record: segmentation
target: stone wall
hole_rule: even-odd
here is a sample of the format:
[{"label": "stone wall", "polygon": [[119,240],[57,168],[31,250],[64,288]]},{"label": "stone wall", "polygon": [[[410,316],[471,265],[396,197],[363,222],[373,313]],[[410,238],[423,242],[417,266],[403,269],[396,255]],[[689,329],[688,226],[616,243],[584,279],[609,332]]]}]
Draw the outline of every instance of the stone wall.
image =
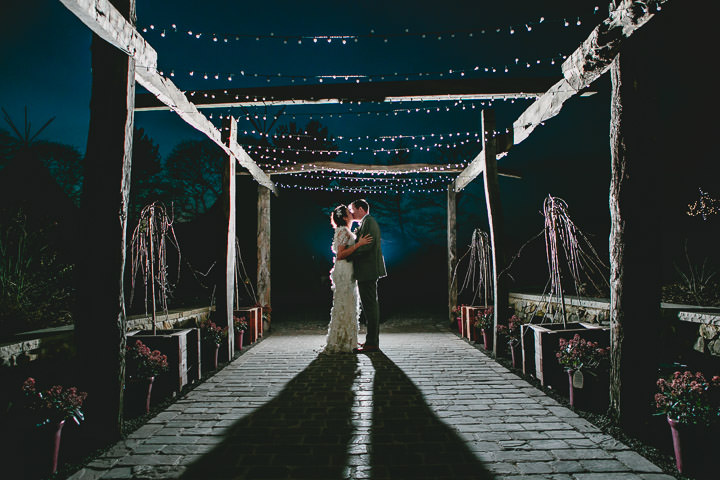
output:
[{"label": "stone wall", "polygon": [[[688,305],[661,303],[661,314],[664,319],[671,321],[679,321],[697,325],[697,338],[694,344],[694,349],[700,352],[720,357],[720,309],[713,307],[701,307]],[[547,296],[536,294],[510,293],[509,302],[518,317],[526,321],[538,316],[546,318],[545,323],[562,322],[559,303],[549,303]],[[565,296],[565,306],[568,322],[581,322],[597,324],[605,326],[609,325],[609,299],[597,299],[569,296]],[[541,322],[536,318],[535,323]]]},{"label": "stone wall", "polygon": [[[550,303],[547,296],[535,294],[510,293],[509,302],[518,317],[527,322],[536,317],[543,317],[545,323],[561,323],[563,318],[559,303]],[[605,326],[609,325],[609,299],[596,299],[581,297],[565,296],[565,309],[567,317],[567,321],[572,323],[581,322],[597,324]],[[538,318],[535,323],[540,323]]]},{"label": "stone wall", "polygon": [[693,348],[697,351],[720,357],[720,313],[698,312],[679,312],[678,317],[681,321],[696,323],[698,324],[698,337]]},{"label": "stone wall", "polygon": [[[71,356],[74,352],[73,325],[59,327],[18,334],[15,340],[3,343],[0,347],[0,367],[10,367],[25,364],[40,359],[47,359]],[[207,318],[214,307],[205,307],[200,309],[170,311],[168,315],[162,314],[157,316],[157,329],[167,329],[187,327],[194,327],[201,321]],[[136,315],[127,318],[127,331],[152,329],[152,318],[144,315]]]}]

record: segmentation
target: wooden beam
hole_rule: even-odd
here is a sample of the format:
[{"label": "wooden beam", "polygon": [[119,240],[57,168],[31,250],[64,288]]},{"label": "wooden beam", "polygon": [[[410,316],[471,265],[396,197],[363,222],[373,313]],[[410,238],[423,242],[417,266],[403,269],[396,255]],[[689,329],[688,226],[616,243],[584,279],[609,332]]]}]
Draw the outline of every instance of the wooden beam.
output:
[{"label": "wooden beam", "polygon": [[[329,171],[346,172],[363,172],[374,173],[402,174],[419,173],[424,174],[447,173],[455,173],[463,171],[463,168],[448,165],[428,164],[375,165],[367,164],[361,164],[328,161],[324,162],[314,162],[311,164],[297,164],[284,167],[282,171],[265,171],[269,175],[278,175],[302,172]],[[500,169],[498,175],[514,178],[522,178],[518,171],[510,169]],[[248,175],[248,172],[238,171],[236,175]]]},{"label": "wooden beam", "polygon": [[[105,445],[121,437],[123,420],[123,396],[125,377],[126,315],[125,309],[124,276],[126,257],[128,203],[129,199],[134,121],[133,108],[135,84],[134,60],[116,49],[97,36],[93,36],[91,47],[92,89],[90,104],[90,121],[85,158],[83,162],[84,177],[78,252],[82,252],[77,258],[77,308],[73,315],[79,362],[82,370],[82,379],[78,387],[89,394],[84,410],[87,420],[83,428],[87,435]],[[134,23],[135,17],[135,0],[117,0],[117,4]]]},{"label": "wooden beam", "polygon": [[457,306],[458,288],[458,282],[456,277],[457,257],[457,213],[457,203],[455,186],[454,181],[448,186],[447,197],[447,250],[448,272],[448,311],[449,321],[452,326],[456,316],[452,309]]},{"label": "wooden beam", "polygon": [[106,0],[60,0],[64,5],[99,36],[131,57],[136,61],[137,67],[135,72],[136,80],[156,97],[158,101],[177,113],[183,120],[206,135],[229,155],[235,156],[240,165],[246,168],[257,182],[270,189],[277,195],[276,187],[270,179],[235,141],[226,146],[222,141],[222,134],[171,81],[161,76],[157,70],[157,54],[130,23]]},{"label": "wooden beam", "polygon": [[[512,145],[517,145],[526,139],[537,126],[557,115],[566,101],[577,94],[584,92],[590,84],[608,70],[623,41],[629,37],[639,28],[650,20],[659,6],[670,0],[648,0],[642,1],[622,0],[616,9],[611,11],[608,18],[595,28],[588,37],[568,58],[562,65],[564,78],[556,82],[542,95],[525,110],[513,124],[512,136],[502,140],[498,153],[507,152]],[[456,191],[460,191],[483,172],[482,151],[476,157],[460,175],[456,183]],[[508,138],[512,138],[512,143],[507,145]]]},{"label": "wooden beam", "polygon": [[[493,135],[495,128],[494,110],[482,110],[483,148],[481,158],[483,164],[486,207],[488,216],[489,234],[492,248],[493,274],[494,321],[493,332],[497,332],[497,324],[505,322],[508,305],[508,292],[503,279],[500,274],[505,268],[504,226],[497,171],[496,139]],[[497,353],[497,335],[493,333],[493,352]]]},{"label": "wooden beam", "polygon": [[[385,102],[471,100],[495,100],[521,98],[537,98],[559,79],[557,78],[465,78],[457,79],[347,83],[220,89],[189,92],[194,103],[203,108],[218,108],[287,105],[318,104],[334,104],[354,102]],[[136,99],[138,111],[168,109],[167,105],[151,95],[139,94]]]},{"label": "wooden beam", "polygon": [[[222,248],[220,249],[222,253],[219,264],[226,267],[221,270],[223,274],[219,280],[216,313],[218,317],[218,326],[227,327],[226,348],[227,356],[223,359],[227,361],[232,360],[234,353],[234,335],[233,314],[235,286],[236,205],[236,183],[235,160],[231,154],[224,165],[222,176],[222,193],[220,199],[222,206],[225,231]],[[224,144],[229,145],[237,140],[237,123],[233,117],[228,116],[223,119],[222,132]]]},{"label": "wooden beam", "polygon": [[271,256],[270,252],[271,244],[271,202],[270,191],[266,188],[262,186],[258,186],[258,207],[257,248],[257,298],[261,306],[271,305],[271,297]]},{"label": "wooden beam", "polygon": [[562,68],[564,78],[556,83],[530,106],[514,123],[514,144],[519,144],[539,125],[558,114],[565,102],[589,85],[607,71],[624,41],[653,17],[659,6],[669,0],[623,0],[610,12],[609,16],[594,29],[587,38],[563,63]]},{"label": "wooden beam", "polygon": [[137,66],[142,66],[153,69],[157,68],[157,53],[151,46],[147,44],[131,23],[107,0],[60,0],[60,2],[102,39],[121,50],[134,59]]},{"label": "wooden beam", "polygon": [[662,151],[667,142],[657,134],[664,129],[659,123],[663,117],[657,113],[658,83],[654,77],[659,70],[647,54],[657,43],[657,37],[670,33],[672,26],[660,29],[651,28],[640,33],[636,41],[622,50],[613,63],[611,70],[612,83],[610,129],[611,176],[609,201],[611,226],[609,247],[610,265],[610,334],[611,338],[610,395],[610,413],[626,431],[636,434],[647,431],[653,395],[656,391],[657,367],[660,360],[657,348],[645,347],[659,344],[659,331],[662,269],[659,260],[662,254],[661,237],[664,226],[662,193],[672,181],[666,172],[673,176],[683,176],[682,161]]}]

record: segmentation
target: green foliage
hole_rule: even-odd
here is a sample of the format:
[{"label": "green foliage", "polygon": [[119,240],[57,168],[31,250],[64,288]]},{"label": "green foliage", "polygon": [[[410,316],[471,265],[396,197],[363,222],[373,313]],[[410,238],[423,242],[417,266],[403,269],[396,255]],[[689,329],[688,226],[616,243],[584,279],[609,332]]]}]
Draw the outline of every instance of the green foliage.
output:
[{"label": "green foliage", "polygon": [[216,325],[212,320],[206,320],[202,322],[201,321],[200,326],[201,336],[204,342],[215,345],[220,345],[225,337],[227,336],[227,327],[223,328]]},{"label": "green foliage", "polygon": [[175,211],[175,217],[181,221],[188,221],[208,211],[222,193],[221,179],[223,166],[226,159],[226,155],[223,150],[209,139],[197,141],[185,141],[178,144],[172,151],[165,162],[164,181],[165,196],[172,201]]},{"label": "green foliage", "polygon": [[656,408],[659,414],[663,414],[682,423],[709,425],[720,420],[720,377],[714,376],[708,382],[702,373],[698,372],[694,374],[689,371],[682,372],[676,371],[670,379],[661,378],[656,382],[660,392],[655,395]]},{"label": "green foliage", "polygon": [[579,369],[592,370],[598,369],[602,365],[606,365],[609,358],[609,353],[608,349],[599,347],[598,343],[582,339],[579,334],[575,334],[572,339],[568,340],[561,338],[559,340],[559,348],[556,354],[558,361],[564,368],[568,369],[579,370]]},{"label": "green foliage", "polygon": [[70,323],[71,319],[70,315],[74,291],[71,285],[71,277],[73,266],[60,261],[50,244],[52,226],[31,233],[27,227],[27,218],[21,210],[4,225],[0,226],[0,330],[5,334],[62,324]]},{"label": "green foliage", "polygon": [[43,424],[53,422],[72,419],[79,425],[84,418],[81,408],[87,396],[87,393],[78,391],[76,387],[64,387],[59,385],[55,385],[46,390],[41,391],[36,388],[36,382],[34,378],[28,377],[22,386],[22,390],[26,398],[28,408],[36,413],[39,424]]},{"label": "green foliage", "polygon": [[127,372],[128,376],[132,379],[148,379],[167,371],[169,367],[167,357],[158,350],[151,350],[140,340],[136,340],[134,344],[126,346]]}]

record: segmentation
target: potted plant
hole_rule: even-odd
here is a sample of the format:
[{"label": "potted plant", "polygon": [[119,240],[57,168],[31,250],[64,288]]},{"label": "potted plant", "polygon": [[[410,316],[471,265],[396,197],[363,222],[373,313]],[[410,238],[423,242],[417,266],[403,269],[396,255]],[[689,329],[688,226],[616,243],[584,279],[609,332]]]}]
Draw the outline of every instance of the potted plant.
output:
[{"label": "potted plant", "polygon": [[271,318],[272,310],[271,306],[268,304],[262,307],[262,324],[263,322],[261,333],[271,328]]},{"label": "potted plant", "polygon": [[168,317],[168,300],[174,287],[170,279],[169,253],[173,249],[177,255],[176,260],[177,265],[176,282],[179,278],[181,259],[179,243],[174,231],[174,219],[172,208],[168,211],[163,203],[155,201],[147,205],[141,210],[138,222],[131,237],[131,276],[132,284],[130,304],[133,302],[138,274],[142,274],[142,285],[145,295],[145,312],[152,315],[151,324],[147,330],[128,332],[128,335],[140,340],[152,350],[156,349],[166,353],[169,360],[169,368],[175,383],[172,388],[177,391],[201,376],[200,343],[200,334],[195,328],[173,328],[170,324],[161,330],[157,328],[157,310],[161,309]]},{"label": "potted plant", "polygon": [[[592,388],[584,375],[588,374],[598,380],[601,373],[606,374],[609,357],[608,349],[600,347],[598,343],[581,338],[580,334],[575,334],[570,340],[559,338],[559,348],[556,354],[559,364],[567,371],[569,389],[570,405],[575,407],[576,401],[576,389],[585,389]],[[596,399],[602,396],[599,390],[592,393]],[[595,381],[593,386],[597,386],[599,382]],[[589,394],[586,398],[593,398]]]},{"label": "potted plant", "polygon": [[475,328],[480,330],[483,338],[483,347],[487,350],[492,349],[493,331],[494,318],[493,311],[493,306],[478,313],[475,322]]},{"label": "potted plant", "polygon": [[22,385],[22,390],[27,401],[27,406],[37,420],[36,426],[41,427],[46,425],[51,429],[53,436],[50,467],[51,473],[55,473],[57,469],[59,450],[63,426],[66,420],[73,420],[78,426],[84,417],[81,409],[88,393],[78,391],[76,387],[67,388],[59,385],[55,385],[46,390],[38,390],[34,378],[28,377]]},{"label": "potted plant", "polygon": [[[459,332],[462,337],[463,335],[463,320],[461,315],[462,309],[462,305],[457,305],[452,308],[453,315],[454,313],[456,316],[458,332]],[[451,323],[451,327],[452,329],[452,325]]]},{"label": "potted plant", "polygon": [[[711,429],[717,428],[720,418],[720,376],[713,376],[708,382],[702,372],[676,371],[670,379],[661,378],[656,381],[660,392],[655,395],[655,403],[658,414],[665,415],[670,425],[677,468],[680,473],[702,474],[709,470],[712,452],[706,447],[714,444]],[[705,466],[704,461],[708,462]]]},{"label": "potted plant", "polygon": [[513,314],[508,320],[508,325],[498,325],[497,330],[498,336],[507,340],[508,348],[511,354],[512,364],[514,368],[518,367],[519,354],[518,349],[520,345],[520,340],[521,326],[523,322],[520,318]]},{"label": "potted plant", "polygon": [[144,395],[145,407],[145,413],[149,412],[150,406],[152,387],[156,376],[164,372],[168,371],[169,367],[167,356],[163,354],[158,350],[151,350],[140,340],[136,340],[134,344],[127,346],[126,359],[128,382],[131,385],[136,385],[140,388]]},{"label": "potted plant", "polygon": [[249,326],[248,322],[245,316],[240,317],[238,316],[233,316],[233,321],[235,337],[235,346],[237,350],[242,350],[243,341],[244,333],[248,330]]},{"label": "potted plant", "polygon": [[213,369],[217,369],[218,365],[218,354],[220,345],[227,334],[227,327],[223,328],[218,326],[211,320],[208,319],[200,323],[200,327],[201,337],[204,345],[208,347],[208,356],[213,366]]}]

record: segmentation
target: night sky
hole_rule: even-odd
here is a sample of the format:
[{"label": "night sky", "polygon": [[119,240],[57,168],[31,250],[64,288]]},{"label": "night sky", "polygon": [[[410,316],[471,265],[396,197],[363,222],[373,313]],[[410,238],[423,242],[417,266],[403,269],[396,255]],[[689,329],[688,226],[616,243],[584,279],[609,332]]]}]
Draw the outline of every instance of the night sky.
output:
[{"label": "night sky", "polygon": [[[368,81],[492,77],[560,77],[560,64],[607,14],[607,3],[585,1],[427,2],[397,0],[390,2],[214,2],[152,2],[138,0],[138,29],[159,54],[159,68],[183,90],[303,84],[352,80]],[[499,163],[520,172],[523,179],[500,178],[507,235],[513,251],[542,229],[541,202],[549,193],[567,200],[575,223],[589,235],[599,252],[606,253],[610,219],[607,204],[609,177],[609,120],[610,82],[607,74],[592,86],[597,95],[569,100],[560,115],[543,125]],[[26,105],[33,125],[39,126],[52,116],[57,117],[41,138],[71,144],[84,153],[88,128],[91,81],[90,62],[91,31],[56,0],[30,0],[5,4],[0,22],[2,53],[0,104],[19,122]],[[650,54],[656,61],[662,130],[658,136],[667,144],[667,156],[684,170],[668,179],[667,198],[648,200],[648,207],[668,210],[667,271],[682,237],[692,235],[714,244],[708,223],[682,216],[686,204],[694,200],[699,186],[716,193],[717,156],[704,140],[713,136],[710,122],[701,120],[704,111],[718,104],[694,83],[709,66],[700,48],[710,35],[710,26],[678,9],[667,8],[661,13],[679,22]],[[295,122],[303,127],[311,118],[325,124],[341,149],[349,151],[357,146],[337,137],[370,137],[362,144],[377,148],[370,140],[386,136],[477,132],[480,125],[480,110],[489,106],[478,101],[377,104],[346,106],[289,106],[275,126]],[[273,298],[304,280],[289,276],[288,265],[296,262],[312,273],[308,281],[321,289],[331,261],[329,246],[332,234],[326,215],[332,206],[364,196],[372,203],[382,195],[347,192],[312,192],[283,189],[273,203]],[[415,218],[418,228],[397,229],[399,218],[379,216],[389,273],[385,295],[416,294],[426,286],[438,289],[438,304],[444,303],[445,267],[444,218],[435,207],[431,227]],[[163,158],[180,142],[203,137],[171,112],[137,112],[135,120],[159,146]],[[458,249],[462,255],[474,228],[487,228],[482,181],[479,177],[460,195]],[[497,129],[509,128],[531,100],[494,101]],[[541,245],[534,260],[521,259],[536,274],[516,275],[517,285],[537,285],[544,277]],[[254,128],[240,109],[205,109],[219,127],[221,114],[239,116],[239,131],[253,133]],[[254,184],[241,181],[240,209],[254,210]],[[341,155],[334,160],[374,164],[384,160],[370,152]],[[409,163],[440,163],[436,151],[412,151]],[[445,193],[417,192],[405,208],[412,211],[413,199],[423,197],[442,207]],[[251,110],[251,115],[275,115],[280,107]],[[245,234],[251,241],[255,225],[249,225]],[[419,257],[426,265],[418,281]],[[274,179],[291,186],[293,178]]]}]

